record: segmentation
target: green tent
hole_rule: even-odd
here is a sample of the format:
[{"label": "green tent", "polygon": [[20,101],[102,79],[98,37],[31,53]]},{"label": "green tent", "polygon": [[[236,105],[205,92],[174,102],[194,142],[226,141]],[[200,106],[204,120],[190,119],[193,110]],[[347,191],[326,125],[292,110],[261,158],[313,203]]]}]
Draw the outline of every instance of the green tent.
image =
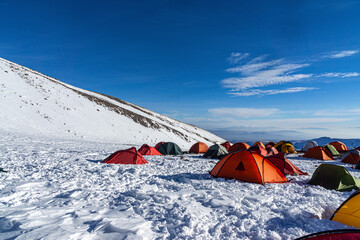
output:
[{"label": "green tent", "polygon": [[180,147],[176,144],[172,142],[165,142],[167,143],[163,143],[157,150],[163,155],[176,155],[183,154],[183,153]]},{"label": "green tent", "polygon": [[228,152],[224,146],[217,144],[210,146],[206,153],[202,156],[205,158],[211,158],[215,159],[215,158],[219,159],[228,154]]},{"label": "green tent", "polygon": [[340,155],[339,153],[333,145],[327,144],[328,145],[324,145],[323,147],[330,152],[333,157],[339,157]]},{"label": "green tent", "polygon": [[358,189],[360,186],[360,179],[354,177],[349,173],[347,169],[341,166],[330,164],[321,164],[315,171],[312,176],[308,184],[313,185],[319,185],[327,189],[331,189],[339,191],[349,191],[353,189]]}]

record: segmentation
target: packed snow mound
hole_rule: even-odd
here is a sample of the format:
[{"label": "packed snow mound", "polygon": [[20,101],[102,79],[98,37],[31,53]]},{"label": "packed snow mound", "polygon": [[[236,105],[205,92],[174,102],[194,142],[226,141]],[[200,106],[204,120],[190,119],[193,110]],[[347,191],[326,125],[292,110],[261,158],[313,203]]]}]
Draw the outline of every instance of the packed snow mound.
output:
[{"label": "packed snow mound", "polygon": [[144,143],[151,144],[161,141],[171,141],[175,142],[186,150],[194,143],[200,141],[210,144],[221,142],[225,140],[202,129],[170,118],[114,97],[81,89],[69,85],[30,69],[0,58],[0,129],[15,132],[68,138],[111,141],[139,145]]},{"label": "packed snow mound", "polygon": [[[100,163],[103,159],[118,149],[123,149],[128,146],[109,143],[102,143],[80,140],[60,140],[55,138],[33,137],[4,133],[0,131],[0,166],[9,172],[0,172],[0,239],[236,239],[294,239],[301,236],[321,231],[348,228],[348,226],[329,220],[332,214],[352,192],[341,192],[307,184],[315,170],[324,161],[304,158],[297,154],[289,155],[289,160],[310,175],[289,176],[290,183],[264,185],[212,177],[209,173],[216,163],[217,159],[205,159],[196,154],[180,156],[143,156],[150,163],[139,165],[121,165]],[[360,177],[360,172],[339,160],[326,162],[346,167],[353,176]]]}]

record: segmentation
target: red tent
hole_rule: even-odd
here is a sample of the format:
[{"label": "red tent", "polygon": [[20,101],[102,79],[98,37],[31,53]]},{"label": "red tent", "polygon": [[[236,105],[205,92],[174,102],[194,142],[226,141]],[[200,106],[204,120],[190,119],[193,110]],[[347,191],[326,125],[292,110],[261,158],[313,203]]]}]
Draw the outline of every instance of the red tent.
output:
[{"label": "red tent", "polygon": [[145,155],[162,155],[156,148],[148,146],[149,145],[146,144],[142,145],[140,149],[138,151],[140,154]]},{"label": "red tent", "polygon": [[160,142],[156,144],[155,147],[157,149],[163,144],[166,142]]},{"label": "red tent", "polygon": [[246,150],[250,148],[250,146],[246,143],[242,142],[238,142],[234,144],[229,148],[229,150],[227,151],[231,152],[235,152],[241,150]]},{"label": "red tent", "polygon": [[102,161],[103,163],[112,164],[143,164],[148,163],[143,157],[136,149],[137,148],[133,147],[129,149],[116,151],[116,152],[112,154],[104,160]]},{"label": "red tent", "polygon": [[227,141],[221,144],[221,145],[225,147],[227,151],[228,151],[231,146],[231,144]]},{"label": "red tent", "polygon": [[360,239],[360,230],[356,229],[342,229],[338,230],[332,230],[316,233],[305,236],[295,239],[296,240],[306,240],[304,239],[313,240],[345,240],[343,239],[350,240],[356,240]]},{"label": "red tent", "polygon": [[295,174],[302,175],[308,175],[308,174],[303,172],[297,167],[293,164],[286,158],[285,157],[283,153],[278,153],[278,154],[266,157],[266,159],[270,161],[272,163],[285,175],[291,175]]},{"label": "red tent", "polygon": [[269,145],[268,144],[266,148],[265,148],[268,153],[268,156],[274,155],[279,153],[276,148],[272,147]]},{"label": "red tent", "polygon": [[265,148],[260,145],[261,144],[256,144],[249,148],[250,151],[259,153],[260,155],[264,156],[264,157],[268,155],[268,153]]},{"label": "red tent", "polygon": [[326,148],[319,146],[314,146],[316,147],[309,148],[303,156],[304,157],[308,158],[312,158],[322,160],[334,160],[334,159],[332,155]]}]

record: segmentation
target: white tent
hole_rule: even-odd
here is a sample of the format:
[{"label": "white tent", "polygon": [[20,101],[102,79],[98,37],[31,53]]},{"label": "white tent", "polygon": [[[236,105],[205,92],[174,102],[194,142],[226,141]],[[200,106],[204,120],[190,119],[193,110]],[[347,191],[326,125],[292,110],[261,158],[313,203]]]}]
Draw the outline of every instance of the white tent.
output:
[{"label": "white tent", "polygon": [[309,140],[309,142],[308,140],[302,149],[302,151],[306,152],[308,149],[314,147],[318,146],[318,145],[315,141],[311,140]]}]

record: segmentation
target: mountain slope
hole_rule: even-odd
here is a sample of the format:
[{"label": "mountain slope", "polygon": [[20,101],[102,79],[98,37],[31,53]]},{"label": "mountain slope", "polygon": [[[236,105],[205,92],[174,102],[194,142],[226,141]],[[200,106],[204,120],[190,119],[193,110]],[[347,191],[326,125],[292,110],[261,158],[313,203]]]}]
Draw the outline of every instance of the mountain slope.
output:
[{"label": "mountain slope", "polygon": [[145,143],[153,144],[159,141],[173,141],[186,148],[195,142],[200,141],[210,144],[223,141],[223,139],[198,127],[186,124],[114,97],[77,88],[30,69],[0,58],[0,128],[7,131],[67,138],[77,138],[106,141],[115,141],[120,143],[137,145]]}]

